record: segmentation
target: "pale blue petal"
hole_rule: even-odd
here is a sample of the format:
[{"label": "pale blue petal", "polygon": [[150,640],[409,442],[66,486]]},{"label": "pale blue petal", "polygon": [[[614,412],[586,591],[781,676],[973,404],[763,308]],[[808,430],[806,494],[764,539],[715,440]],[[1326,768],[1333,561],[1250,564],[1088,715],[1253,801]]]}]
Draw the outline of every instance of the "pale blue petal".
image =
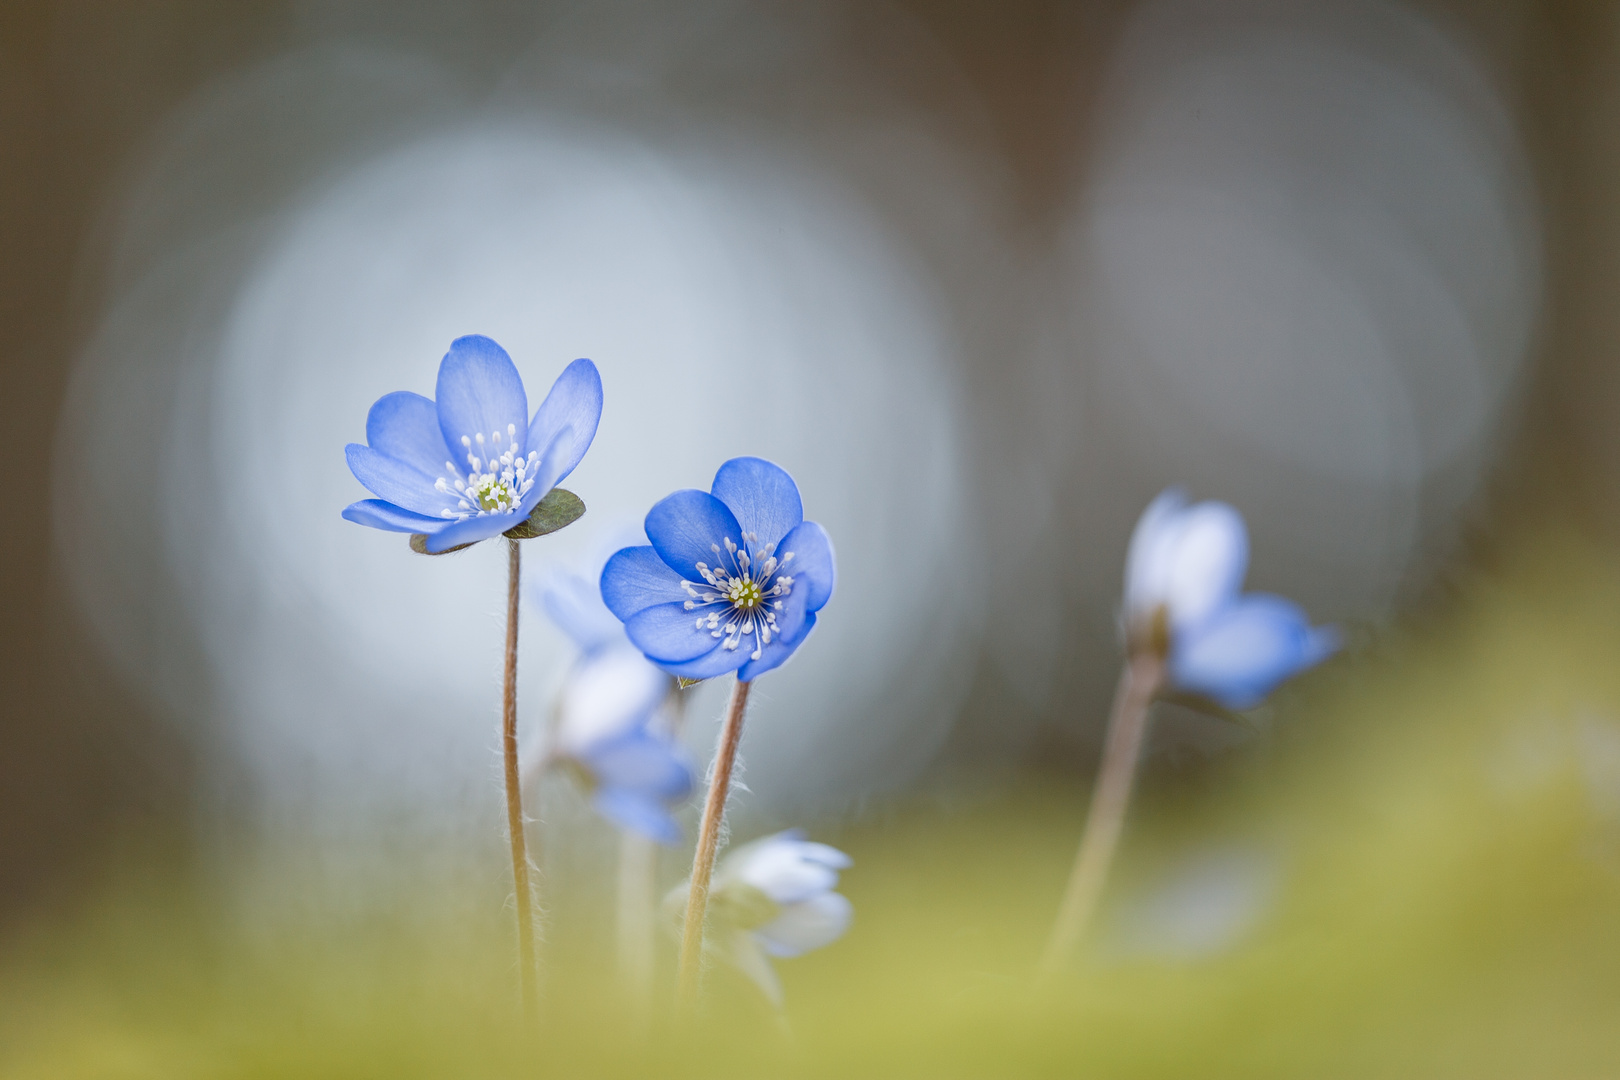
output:
[{"label": "pale blue petal", "polygon": [[846,932],[852,920],[853,906],[847,898],[836,892],[825,892],[785,907],[777,918],[753,931],[762,948],[768,955],[779,958],[789,958],[831,944]]},{"label": "pale blue petal", "polygon": [[351,443],[345,449],[350,470],[364,486],[382,499],[412,512],[440,518],[440,510],[456,508],[459,500],[452,494],[444,494],[434,488],[436,476],[427,476],[408,464],[364,445]]},{"label": "pale blue petal", "polygon": [[599,371],[589,359],[580,358],[569,364],[555,382],[529,424],[526,449],[537,449],[549,445],[557,435],[566,431],[568,435],[558,462],[557,478],[551,482],[553,486],[577,467],[594,439],[603,406],[603,393]]},{"label": "pale blue petal", "polygon": [[1188,500],[1180,487],[1170,487],[1156,497],[1143,512],[1134,528],[1129,544],[1126,562],[1124,607],[1131,618],[1145,618],[1151,615],[1152,609],[1165,602],[1166,583],[1169,567],[1169,552],[1177,530],[1177,524]]},{"label": "pale blue petal", "polygon": [[661,803],[633,791],[610,787],[600,787],[593,795],[592,804],[598,813],[618,827],[637,833],[666,846],[676,846],[681,840],[680,828],[674,818]]},{"label": "pale blue petal", "polygon": [[1176,518],[1174,540],[1168,545],[1168,565],[1165,570],[1163,602],[1167,605],[1173,632],[1192,628],[1218,613],[1239,594],[1248,561],[1248,536],[1241,514],[1225,503],[1206,501],[1186,509]]},{"label": "pale blue petal", "polygon": [[[787,641],[780,637],[775,638],[761,650],[761,656],[758,660],[750,659],[738,669],[738,678],[742,681],[752,681],[761,675],[780,666],[789,660],[797,649],[808,637],[816,622],[816,614],[807,612],[795,640]],[[737,652],[745,657],[749,655],[747,650],[740,646]]]},{"label": "pale blue petal", "polygon": [[548,573],[536,591],[539,604],[553,622],[584,652],[591,653],[617,642],[626,641],[621,622],[604,604],[597,579],[554,570]]},{"label": "pale blue petal", "polygon": [[589,654],[571,670],[557,702],[557,741],[563,752],[579,755],[642,731],[668,694],[671,680],[626,640],[621,629],[617,637],[621,643]]},{"label": "pale blue petal", "polygon": [[760,545],[775,544],[803,521],[802,501],[796,484],[788,473],[773,463],[757,457],[740,457],[725,462],[718,470],[710,492],[728,507],[743,530],[756,535]]},{"label": "pale blue petal", "polygon": [[745,845],[727,858],[725,873],[758,889],[779,905],[795,903],[837,887],[839,871],[848,861],[831,863],[821,855],[821,849],[836,852],[825,845],[813,844],[779,834]]},{"label": "pale blue petal", "polygon": [[353,503],[342,512],[342,517],[352,522],[383,530],[396,532],[432,534],[448,526],[451,522],[447,519],[427,517],[407,511],[383,500],[373,499]]},{"label": "pale blue petal", "polygon": [[627,620],[640,611],[658,604],[681,602],[688,598],[681,586],[681,577],[666,564],[649,545],[621,549],[609,558],[601,575],[600,586],[602,600],[618,619]]},{"label": "pale blue petal", "polygon": [[[453,479],[456,473],[447,473],[446,465],[462,456],[447,449],[439,426],[437,408],[433,401],[415,393],[400,391],[386,395],[375,403],[369,412],[366,425],[367,442],[372,449],[402,462],[431,478],[443,476]],[[467,471],[463,460],[458,470],[463,474]]]},{"label": "pale blue petal", "polygon": [[1329,656],[1337,640],[1329,630],[1313,629],[1302,609],[1284,598],[1263,594],[1250,594],[1227,606],[1192,633],[1175,636],[1169,663],[1173,682],[1182,689],[1205,695],[1230,709],[1253,708],[1282,681]]},{"label": "pale blue petal", "polygon": [[797,594],[802,588],[806,593],[806,607],[809,612],[819,611],[830,599],[836,583],[836,566],[834,553],[830,540],[822,527],[813,521],[806,521],[795,528],[783,538],[776,555],[780,560],[792,552],[793,557],[783,571],[794,578],[793,591]]},{"label": "pale blue petal", "polygon": [[706,654],[719,643],[710,630],[695,626],[702,613],[685,610],[683,602],[671,602],[642,609],[625,622],[625,630],[632,643],[651,659],[660,664],[688,662]]},{"label": "pale blue petal", "polygon": [[732,572],[736,566],[725,550],[725,539],[740,545],[742,538],[741,527],[726,505],[707,492],[688,489],[673,493],[656,503],[645,518],[645,530],[651,544],[666,564],[687,581],[700,584],[704,579],[695,564],[702,562],[712,567],[721,566]]},{"label": "pale blue petal", "polygon": [[692,771],[676,744],[653,735],[643,727],[621,737],[604,741],[580,755],[601,785],[635,791],[646,797],[671,802],[682,800],[691,793],[693,786]]},{"label": "pale blue petal", "polygon": [[[488,338],[478,334],[456,339],[442,361],[438,374],[435,394],[439,426],[447,446],[459,452],[454,463],[464,471],[468,468],[463,436],[473,440],[472,451],[486,463],[507,447],[508,431],[514,432],[519,452],[526,452],[529,420],[525,391],[519,373],[505,350]],[[503,442],[497,447],[491,437],[498,431]],[[482,433],[486,444],[479,448],[475,437]]]}]

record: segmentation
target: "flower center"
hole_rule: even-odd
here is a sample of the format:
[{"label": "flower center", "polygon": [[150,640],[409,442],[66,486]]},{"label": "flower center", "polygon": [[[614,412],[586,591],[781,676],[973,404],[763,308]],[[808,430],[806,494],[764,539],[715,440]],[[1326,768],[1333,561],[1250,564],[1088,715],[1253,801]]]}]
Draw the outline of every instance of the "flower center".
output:
[{"label": "flower center", "polygon": [[505,435],[498,431],[492,432],[487,440],[483,433],[461,437],[469,470],[464,474],[451,462],[445,462],[446,474],[436,480],[435,490],[457,498],[458,508],[441,510],[441,516],[458,520],[500,513],[513,514],[534,485],[532,475],[538,462],[538,451],[531,451],[525,456],[518,454],[516,448],[516,424],[509,424]]},{"label": "flower center", "polygon": [[783,599],[790,594],[794,578],[783,572],[795,555],[787,551],[779,561],[774,555],[774,545],[759,546],[757,535],[744,532],[741,546],[726,536],[721,544],[710,544],[718,562],[713,568],[702,562],[695,564],[705,584],[683,581],[681,585],[691,598],[685,602],[685,610],[699,612],[694,628],[706,629],[728,649],[737,649],[745,636],[753,635],[756,642],[750,659],[759,659],[763,648],[778,631],[776,612],[783,607]]}]

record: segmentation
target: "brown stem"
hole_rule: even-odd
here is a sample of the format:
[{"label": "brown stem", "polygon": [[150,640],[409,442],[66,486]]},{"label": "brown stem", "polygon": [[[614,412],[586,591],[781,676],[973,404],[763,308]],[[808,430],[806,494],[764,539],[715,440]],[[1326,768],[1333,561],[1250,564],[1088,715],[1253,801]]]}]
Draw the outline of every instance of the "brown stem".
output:
[{"label": "brown stem", "polygon": [[701,979],[702,943],[709,890],[734,763],[742,732],[745,709],[751,683],[739,679],[734,686],[716,753],[711,782],[705,805],[693,867],[685,915],[679,968],[678,999],[683,1008],[695,1004]]},{"label": "brown stem", "polygon": [[521,993],[524,1010],[532,1010],[536,1003],[536,976],[533,919],[518,756],[516,688],[518,627],[520,588],[520,550],[518,541],[509,539],[509,563],[503,697],[503,741],[506,800],[517,913]]},{"label": "brown stem", "polygon": [[1116,690],[1102,761],[1081,842],[1041,963],[1042,970],[1053,973],[1063,965],[1087,929],[1101,895],[1127,811],[1151,703],[1164,678],[1164,661],[1155,652],[1144,650],[1130,657]]}]

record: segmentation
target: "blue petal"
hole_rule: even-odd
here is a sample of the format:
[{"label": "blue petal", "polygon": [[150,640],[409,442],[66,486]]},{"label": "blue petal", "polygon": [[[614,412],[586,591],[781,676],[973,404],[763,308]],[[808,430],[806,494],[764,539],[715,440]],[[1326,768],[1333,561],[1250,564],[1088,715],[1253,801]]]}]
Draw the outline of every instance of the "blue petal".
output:
[{"label": "blue petal", "polygon": [[[539,448],[526,446],[529,421],[525,391],[517,369],[504,349],[485,336],[473,335],[457,338],[441,362],[436,385],[437,420],[446,445],[455,450],[457,467],[465,470],[467,453],[476,453],[485,463],[504,449],[509,430],[513,431],[521,452]],[[498,431],[503,441],[499,448],[489,440]],[[461,441],[464,436],[474,440],[470,451]],[[480,448],[475,439],[481,433],[487,442]]]},{"label": "blue petal", "polygon": [[687,797],[693,789],[692,772],[674,743],[657,737],[640,728],[625,736],[599,744],[582,756],[584,761],[601,786],[634,791],[646,797],[666,802],[678,801]]},{"label": "blue petal", "polygon": [[684,601],[688,595],[681,589],[681,577],[670,569],[651,546],[638,546],[621,549],[608,559],[600,579],[601,596],[610,611],[620,620],[627,620],[640,611],[658,604]]},{"label": "blue petal", "polygon": [[730,509],[742,529],[757,535],[759,545],[775,544],[803,521],[802,501],[796,484],[788,473],[773,463],[757,457],[739,457],[726,462],[718,470],[710,492]]},{"label": "blue petal", "polygon": [[428,476],[404,462],[364,445],[351,443],[346,448],[346,457],[352,473],[368,489],[383,499],[412,512],[437,517],[442,509],[453,509],[459,504],[456,495],[440,493],[434,486],[437,476]]},{"label": "blue petal", "polygon": [[750,651],[741,648],[727,649],[722,646],[720,641],[715,641],[713,650],[707,654],[690,661],[678,663],[660,663],[659,665],[667,674],[689,680],[701,680],[713,678],[738,670],[747,660]]},{"label": "blue petal", "polygon": [[657,801],[646,798],[637,793],[618,788],[602,787],[597,790],[592,799],[592,805],[601,815],[617,826],[642,835],[667,846],[674,846],[680,842],[681,836],[679,826],[665,807]]},{"label": "blue petal", "polygon": [[794,555],[785,572],[794,578],[793,592],[806,591],[806,605],[809,612],[819,611],[829,600],[836,584],[836,568],[834,552],[830,540],[822,527],[817,523],[807,521],[795,528],[783,538],[777,553],[779,560],[790,552]]},{"label": "blue petal", "polygon": [[386,395],[375,403],[369,412],[366,425],[367,442],[371,448],[408,465],[432,479],[446,474],[446,464],[463,456],[448,450],[439,427],[437,408],[434,402],[415,393],[400,391]]},{"label": "blue petal", "polygon": [[580,358],[571,363],[557,379],[528,426],[526,451],[548,446],[557,435],[566,431],[568,435],[559,463],[559,472],[554,484],[571,473],[582,459],[592,442],[598,426],[603,405],[603,392],[599,373],[591,360]]},{"label": "blue petal", "polygon": [[472,517],[459,521],[452,522],[435,534],[429,536],[426,547],[430,553],[441,553],[453,547],[478,542],[498,535],[522,521],[522,516],[515,514],[488,514],[482,517]]},{"label": "blue petal", "polygon": [[1284,598],[1263,594],[1250,594],[1232,603],[1206,621],[1193,632],[1175,635],[1170,662],[1172,679],[1182,689],[1204,694],[1231,709],[1247,709],[1259,704],[1279,683],[1327,657],[1336,646],[1336,634],[1329,629],[1312,629],[1303,610]]},{"label": "blue petal", "polygon": [[342,517],[352,522],[388,531],[433,534],[449,525],[449,519],[424,516],[407,511],[380,499],[373,499],[353,503],[342,512]]},{"label": "blue petal", "polygon": [[597,581],[577,574],[553,571],[537,590],[539,604],[554,623],[584,652],[594,652],[614,642],[626,640],[619,619],[604,605]]},{"label": "blue petal", "polygon": [[697,583],[705,580],[695,566],[699,562],[734,570],[734,564],[725,551],[724,540],[728,538],[734,543],[742,543],[742,530],[736,519],[724,503],[707,492],[690,489],[676,492],[656,503],[645,518],[645,531],[653,547],[665,563],[686,580]]},{"label": "blue petal", "polygon": [[[743,681],[752,681],[762,674],[779,667],[789,659],[808,637],[816,622],[815,613],[806,613],[799,635],[791,642],[778,637],[762,649],[760,659],[756,660],[749,659],[738,671],[738,680]],[[747,655],[742,648],[738,649],[739,654]]]},{"label": "blue petal", "polygon": [[796,577],[792,590],[785,599],[777,602],[781,604],[780,608],[773,610],[776,617],[776,635],[785,643],[794,644],[803,636],[807,620],[811,614],[809,603],[811,589],[807,586],[801,589],[799,581]]},{"label": "blue petal", "polygon": [[697,628],[696,623],[703,613],[686,610],[682,601],[653,605],[638,612],[625,622],[625,629],[632,643],[656,663],[686,663],[707,653],[719,643],[710,630]]}]

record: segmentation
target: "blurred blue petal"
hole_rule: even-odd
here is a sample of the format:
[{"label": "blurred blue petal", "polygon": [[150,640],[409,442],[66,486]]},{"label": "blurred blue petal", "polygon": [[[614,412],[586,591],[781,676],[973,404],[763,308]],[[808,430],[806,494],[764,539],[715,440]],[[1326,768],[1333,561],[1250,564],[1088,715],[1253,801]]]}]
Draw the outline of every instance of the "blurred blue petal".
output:
[{"label": "blurred blue petal", "polygon": [[1249,594],[1230,604],[1194,631],[1175,637],[1170,658],[1170,674],[1178,687],[1208,696],[1229,709],[1247,709],[1259,704],[1279,683],[1322,660],[1336,648],[1336,636],[1332,631],[1313,629],[1304,611],[1290,600],[1266,594]]},{"label": "blurred blue petal", "polygon": [[627,789],[604,787],[598,789],[592,797],[592,807],[615,826],[637,833],[665,846],[674,846],[680,842],[681,836],[679,825],[667,809],[659,802]]},{"label": "blurred blue petal", "polygon": [[780,915],[769,923],[755,930],[754,935],[765,953],[775,958],[791,958],[832,943],[846,932],[852,920],[854,906],[844,895],[834,892],[824,892],[799,902],[785,905]]}]

